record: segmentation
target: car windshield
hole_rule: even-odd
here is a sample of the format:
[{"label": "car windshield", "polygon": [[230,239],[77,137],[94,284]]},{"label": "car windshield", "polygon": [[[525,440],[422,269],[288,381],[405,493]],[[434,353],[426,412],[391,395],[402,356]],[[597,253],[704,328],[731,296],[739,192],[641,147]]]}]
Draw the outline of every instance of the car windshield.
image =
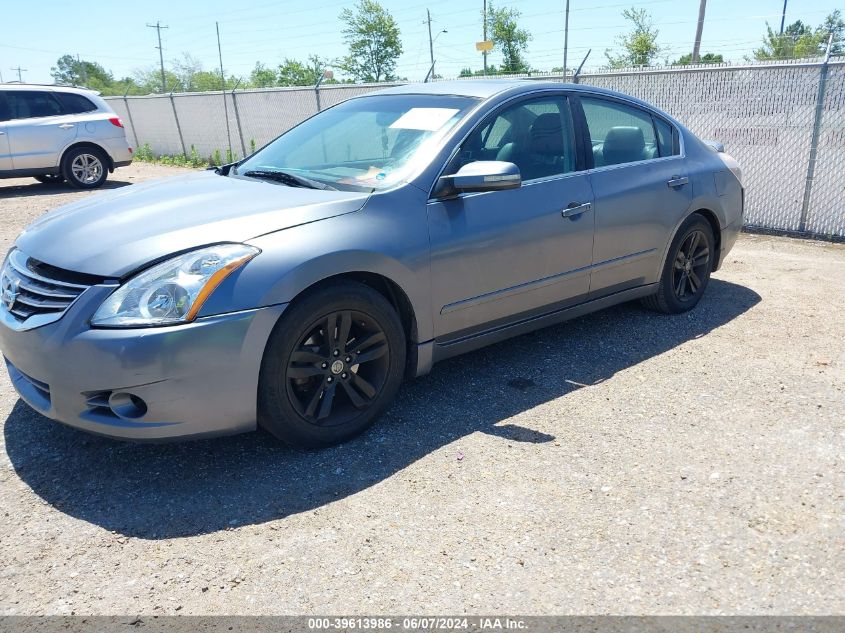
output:
[{"label": "car windshield", "polygon": [[[281,172],[347,190],[368,190],[389,188],[407,179],[412,171],[431,160],[444,136],[478,101],[468,97],[433,95],[376,95],[349,100],[320,113],[287,132],[237,166],[233,173],[240,176],[269,177],[268,172]],[[294,184],[291,180],[275,179],[284,184]]]}]

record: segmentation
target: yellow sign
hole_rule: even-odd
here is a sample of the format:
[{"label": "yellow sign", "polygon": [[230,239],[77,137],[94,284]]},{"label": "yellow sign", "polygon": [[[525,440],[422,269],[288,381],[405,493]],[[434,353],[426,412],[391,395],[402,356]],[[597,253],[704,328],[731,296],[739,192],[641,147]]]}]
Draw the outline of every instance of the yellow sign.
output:
[{"label": "yellow sign", "polygon": [[494,45],[493,41],[488,40],[484,41],[476,42],[475,46],[477,51],[488,51],[492,50]]}]

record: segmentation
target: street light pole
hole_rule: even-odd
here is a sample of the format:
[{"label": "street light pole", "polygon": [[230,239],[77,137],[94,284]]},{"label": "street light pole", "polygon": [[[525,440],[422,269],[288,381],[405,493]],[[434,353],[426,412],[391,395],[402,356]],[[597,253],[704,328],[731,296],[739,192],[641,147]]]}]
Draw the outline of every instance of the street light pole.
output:
[{"label": "street light pole", "polygon": [[693,50],[692,52],[691,63],[695,64],[699,62],[700,56],[700,47],[703,29],[706,6],[706,0],[700,0],[699,14]]},{"label": "street light pole", "polygon": [[569,0],[566,0],[565,21],[564,47],[563,66],[563,81],[566,82],[567,72],[568,48],[568,32],[569,12],[570,4]]},{"label": "street light pole", "polygon": [[431,64],[430,69],[431,78],[434,79],[434,68],[435,62],[433,50],[433,42],[431,28],[431,19],[430,10],[427,9],[427,18],[428,32],[430,48],[430,60]]},{"label": "street light pole", "polygon": [[[483,0],[483,41],[487,42],[487,0]],[[488,66],[487,61],[487,57],[488,53],[486,49],[483,52],[483,72],[484,76],[487,76]]]}]

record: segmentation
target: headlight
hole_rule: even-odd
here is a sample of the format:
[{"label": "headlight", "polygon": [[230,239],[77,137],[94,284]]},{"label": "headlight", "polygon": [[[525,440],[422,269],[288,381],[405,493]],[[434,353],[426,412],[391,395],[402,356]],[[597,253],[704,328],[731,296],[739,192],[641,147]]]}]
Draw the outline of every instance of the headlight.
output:
[{"label": "headlight", "polygon": [[239,244],[223,244],[187,253],[158,264],[132,278],[109,296],[98,309],[91,322],[95,326],[130,327],[176,324],[192,321],[207,298],[227,276],[242,266],[260,252],[257,248]]}]

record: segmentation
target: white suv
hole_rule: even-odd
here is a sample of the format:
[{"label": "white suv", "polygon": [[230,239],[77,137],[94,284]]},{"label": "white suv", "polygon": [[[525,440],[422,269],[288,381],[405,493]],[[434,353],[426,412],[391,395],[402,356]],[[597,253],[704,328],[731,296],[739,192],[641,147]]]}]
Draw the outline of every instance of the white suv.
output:
[{"label": "white suv", "polygon": [[72,186],[86,189],[100,187],[113,169],[131,164],[133,150],[128,143],[122,121],[101,97],[91,91],[71,87],[16,84],[0,84],[0,178],[32,176],[44,183],[67,181]]}]

